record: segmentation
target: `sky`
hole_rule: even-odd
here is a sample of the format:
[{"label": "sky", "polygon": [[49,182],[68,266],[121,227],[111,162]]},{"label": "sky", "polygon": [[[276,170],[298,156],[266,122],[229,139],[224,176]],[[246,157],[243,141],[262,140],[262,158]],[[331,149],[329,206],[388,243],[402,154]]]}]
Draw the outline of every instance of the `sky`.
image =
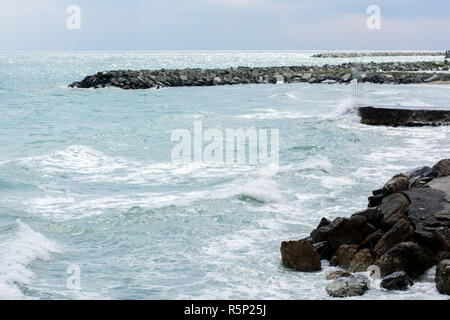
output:
[{"label": "sky", "polygon": [[[116,51],[153,50],[329,50],[333,49],[356,50],[450,50],[450,1],[445,0],[287,0],[71,0],[0,0],[0,51],[42,50]],[[371,15],[366,13],[370,4],[380,7],[380,29],[369,29],[366,24]],[[80,8],[79,29],[68,29],[67,20],[73,21],[73,12],[66,11],[71,4]]]}]

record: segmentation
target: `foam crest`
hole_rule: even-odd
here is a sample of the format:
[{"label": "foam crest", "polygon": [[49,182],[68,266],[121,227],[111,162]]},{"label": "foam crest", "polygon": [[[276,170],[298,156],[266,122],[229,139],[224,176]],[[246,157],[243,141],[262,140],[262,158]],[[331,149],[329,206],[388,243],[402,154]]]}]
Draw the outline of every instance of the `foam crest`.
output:
[{"label": "foam crest", "polygon": [[6,239],[2,239],[0,246],[0,299],[20,299],[24,297],[18,285],[23,285],[30,284],[35,275],[28,267],[34,260],[48,260],[51,253],[62,252],[57,244],[49,240],[41,234],[32,230],[30,227],[19,220],[17,220],[14,233],[7,235]]}]

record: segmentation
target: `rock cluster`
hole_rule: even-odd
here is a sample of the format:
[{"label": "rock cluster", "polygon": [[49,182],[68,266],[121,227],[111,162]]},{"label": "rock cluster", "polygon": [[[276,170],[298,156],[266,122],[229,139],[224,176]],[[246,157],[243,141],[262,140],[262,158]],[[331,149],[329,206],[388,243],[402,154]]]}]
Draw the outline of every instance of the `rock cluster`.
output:
[{"label": "rock cluster", "polygon": [[339,65],[309,66],[263,67],[244,67],[220,69],[172,69],[150,70],[123,70],[99,72],[96,74],[87,76],[83,80],[70,84],[69,87],[86,88],[94,88],[117,87],[124,89],[141,89],[186,86],[207,86],[244,84],[277,83],[281,82],[288,83],[306,82],[311,83],[347,83],[356,78],[363,82],[403,84],[437,81],[450,81],[450,73],[434,73],[430,71],[449,70],[449,66],[444,63],[436,62],[382,63],[370,63],[361,64],[347,63]]},{"label": "rock cluster", "polygon": [[388,52],[376,51],[374,52],[332,52],[316,54],[312,55],[312,57],[319,58],[340,58],[363,57],[386,56],[443,56],[447,53],[441,51],[437,51],[411,52],[406,51],[400,52]]},{"label": "rock cluster", "polygon": [[[434,265],[438,265],[436,279],[437,288],[440,292],[449,294],[450,286],[450,259],[450,245],[450,159],[444,159],[432,167],[421,167],[393,177],[381,188],[373,191],[369,199],[369,207],[346,218],[339,217],[332,221],[322,218],[317,228],[313,230],[307,238],[297,241],[284,242],[280,245],[283,264],[301,271],[320,271],[321,265],[317,263],[318,258],[329,260],[330,266],[338,266],[351,272],[363,272],[375,267],[383,278],[382,287],[392,290],[404,290],[413,284],[411,280],[417,278]],[[326,289],[331,296],[346,296],[350,291],[342,289],[353,285],[356,281],[361,290],[350,290],[352,295],[356,292],[363,294],[366,289],[356,280],[342,272],[328,276],[336,281]],[[347,279],[340,279],[345,275]]]}]

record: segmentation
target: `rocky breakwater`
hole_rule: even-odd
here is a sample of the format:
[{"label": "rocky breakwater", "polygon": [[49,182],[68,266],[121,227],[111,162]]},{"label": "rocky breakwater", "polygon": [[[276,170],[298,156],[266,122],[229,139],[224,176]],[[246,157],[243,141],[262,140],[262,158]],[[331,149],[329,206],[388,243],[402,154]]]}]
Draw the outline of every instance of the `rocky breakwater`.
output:
[{"label": "rocky breakwater", "polygon": [[87,76],[83,80],[72,83],[68,87],[77,88],[95,88],[116,87],[124,89],[142,89],[187,86],[206,86],[242,84],[285,83],[347,83],[356,78],[363,82],[401,84],[430,82],[435,81],[450,81],[450,73],[434,73],[433,71],[449,70],[449,66],[443,62],[385,63],[371,63],[360,64],[348,63],[338,65],[310,66],[264,67],[245,67],[218,69],[172,69],[150,70],[121,70],[100,72],[96,74]]},{"label": "rocky breakwater", "polygon": [[329,295],[336,297],[344,297],[364,294],[369,288],[368,279],[362,272],[372,271],[374,276],[382,279],[381,286],[389,290],[406,290],[412,285],[414,280],[431,267],[437,265],[435,281],[437,290],[443,294],[450,294],[450,159],[444,159],[432,167],[422,167],[394,176],[381,188],[373,191],[369,199],[367,208],[348,217],[340,217],[330,221],[323,217],[318,226],[306,238],[296,241],[286,241],[281,243],[282,262],[286,267],[305,272],[311,272],[321,270],[321,260],[328,260],[330,266],[339,267],[347,271],[335,271],[327,276],[327,280],[333,281],[325,288]]},{"label": "rocky breakwater", "polygon": [[312,55],[312,57],[319,58],[344,58],[361,57],[365,57],[396,56],[445,56],[446,52],[440,51],[425,51],[421,52],[417,51],[396,51],[398,52],[390,51],[373,51],[371,52],[331,52],[316,54]]},{"label": "rocky breakwater", "polygon": [[431,126],[450,125],[450,105],[448,110],[415,109],[399,108],[395,108],[377,107],[365,106],[358,108],[358,112],[361,117],[361,122],[368,125],[401,126]]}]

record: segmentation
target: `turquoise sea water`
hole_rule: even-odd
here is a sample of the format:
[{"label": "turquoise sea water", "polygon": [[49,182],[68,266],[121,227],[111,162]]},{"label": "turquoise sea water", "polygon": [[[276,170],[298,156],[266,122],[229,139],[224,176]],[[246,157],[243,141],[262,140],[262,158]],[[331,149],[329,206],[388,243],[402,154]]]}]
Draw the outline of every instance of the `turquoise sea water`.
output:
[{"label": "turquoise sea water", "polygon": [[[280,241],[305,237],[322,217],[346,216],[365,207],[369,193],[394,174],[413,167],[431,165],[450,154],[449,128],[397,128],[371,127],[360,124],[352,109],[351,85],[291,84],[174,88],[128,91],[112,88],[99,90],[66,88],[68,84],[98,71],[117,69],[156,69],[163,68],[265,66],[340,63],[345,60],[312,59],[311,52],[50,52],[0,53],[0,298],[63,299],[196,299],[327,299],[324,276],[332,268],[316,273],[298,273],[283,268],[280,262]],[[195,120],[202,120],[204,128],[275,128],[280,132],[280,166],[278,171],[242,166],[183,164],[171,162],[171,151],[177,142],[171,141],[171,131],[184,128],[192,132]],[[436,108],[449,107],[450,86],[430,85],[377,85],[365,84],[365,101],[371,104],[431,107]],[[441,298],[429,278],[431,271],[409,291],[397,293],[375,288],[362,297],[369,299],[391,298],[410,299]],[[357,61],[399,61],[432,60],[436,57],[376,57]],[[67,283],[73,278],[67,268],[80,270],[80,287],[76,288]]]}]

